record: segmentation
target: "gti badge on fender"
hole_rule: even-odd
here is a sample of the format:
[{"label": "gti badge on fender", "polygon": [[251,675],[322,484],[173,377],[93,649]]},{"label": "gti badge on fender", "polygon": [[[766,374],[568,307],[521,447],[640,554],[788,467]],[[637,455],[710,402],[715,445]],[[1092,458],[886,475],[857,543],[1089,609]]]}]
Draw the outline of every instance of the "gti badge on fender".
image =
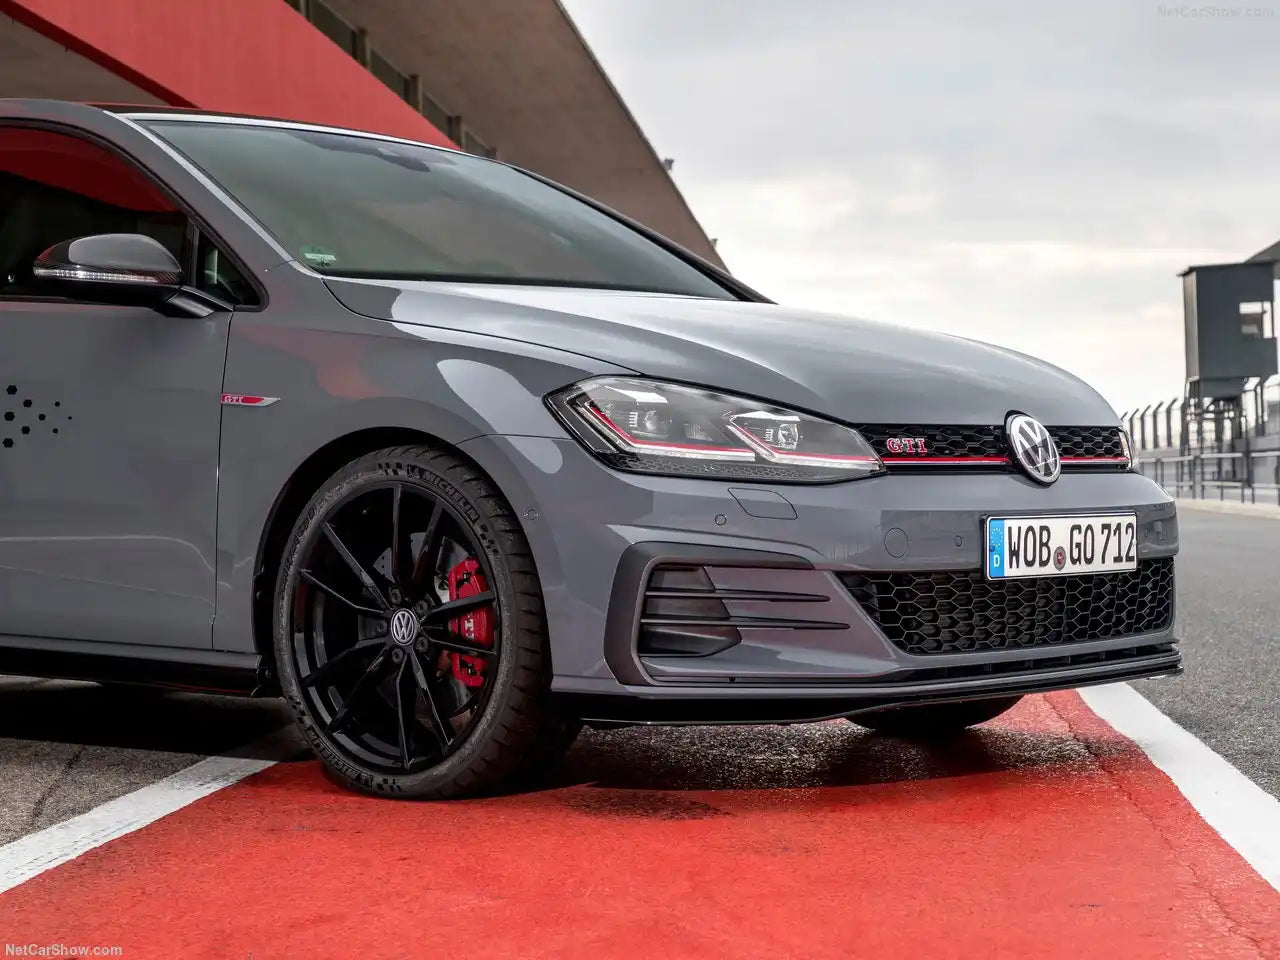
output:
[{"label": "gti badge on fender", "polygon": [[278,401],[280,397],[269,397],[250,395],[243,395],[224,393],[221,398],[221,404],[228,405],[261,407],[273,404]]}]

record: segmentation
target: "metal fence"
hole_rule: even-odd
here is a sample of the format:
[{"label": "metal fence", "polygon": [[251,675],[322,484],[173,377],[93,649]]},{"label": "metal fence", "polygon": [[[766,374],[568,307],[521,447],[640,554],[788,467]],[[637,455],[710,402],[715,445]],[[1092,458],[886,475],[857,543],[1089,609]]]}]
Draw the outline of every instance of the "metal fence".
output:
[{"label": "metal fence", "polygon": [[1197,498],[1238,499],[1242,502],[1275,502],[1280,506],[1280,449],[1244,452],[1212,452],[1183,455],[1139,456],[1138,465],[1141,472],[1155,480],[1172,495]]},{"label": "metal fence", "polygon": [[[1201,424],[1184,422],[1181,397],[1122,413],[1121,419],[1131,436],[1139,468],[1175,496],[1239,500],[1243,502],[1280,502],[1280,377],[1263,382],[1249,381],[1240,406],[1240,422],[1204,420]],[[1188,431],[1185,444],[1182,431]]]},{"label": "metal fence", "polygon": [[[1260,384],[1256,378],[1247,382],[1241,405],[1242,420],[1240,435],[1217,436],[1217,424],[1212,420],[1205,420],[1200,426],[1188,425],[1192,435],[1187,437],[1186,447],[1217,451],[1231,449],[1246,438],[1273,438],[1280,445],[1280,377],[1274,377]],[[1183,398],[1176,397],[1122,413],[1121,418],[1138,451],[1176,451],[1183,448]],[[1230,430],[1234,425],[1223,424]]]}]

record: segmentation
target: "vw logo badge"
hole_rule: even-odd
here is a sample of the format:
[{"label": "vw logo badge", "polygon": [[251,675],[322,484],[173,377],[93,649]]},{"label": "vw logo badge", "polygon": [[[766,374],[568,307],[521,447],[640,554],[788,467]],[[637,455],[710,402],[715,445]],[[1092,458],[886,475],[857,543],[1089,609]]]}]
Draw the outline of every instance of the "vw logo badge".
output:
[{"label": "vw logo badge", "polygon": [[416,638],[418,634],[418,621],[413,612],[407,609],[398,609],[392,616],[390,622],[390,632],[391,638],[395,643],[403,646],[411,644]]},{"label": "vw logo badge", "polygon": [[1055,442],[1044,425],[1035,419],[1024,414],[1012,414],[1006,419],[1005,429],[1014,457],[1021,468],[1032,480],[1045,485],[1051,484],[1058,479],[1061,469],[1060,455]]}]

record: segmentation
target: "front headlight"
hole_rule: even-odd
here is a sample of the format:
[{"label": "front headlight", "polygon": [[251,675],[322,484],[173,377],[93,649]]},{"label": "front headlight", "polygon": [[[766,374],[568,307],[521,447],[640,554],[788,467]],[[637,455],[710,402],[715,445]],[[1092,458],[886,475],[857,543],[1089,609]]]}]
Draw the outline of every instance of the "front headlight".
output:
[{"label": "front headlight", "polygon": [[1141,469],[1133,452],[1133,444],[1128,430],[1121,426],[1119,433],[1122,452],[1127,461],[1126,467],[1130,471],[1139,473]]},{"label": "front headlight", "polygon": [[808,414],[792,411],[757,401],[695,387],[636,378],[608,377],[587,380],[549,396],[546,401],[574,436],[603,461],[618,469],[643,473],[725,479],[788,482],[830,482],[855,479],[884,472],[883,464],[865,440],[851,428]]}]

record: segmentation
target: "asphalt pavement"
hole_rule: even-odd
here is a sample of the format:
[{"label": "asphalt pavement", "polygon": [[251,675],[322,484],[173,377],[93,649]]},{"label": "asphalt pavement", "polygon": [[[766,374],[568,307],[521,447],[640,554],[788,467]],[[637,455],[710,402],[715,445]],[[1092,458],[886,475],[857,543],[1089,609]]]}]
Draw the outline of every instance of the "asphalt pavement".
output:
[{"label": "asphalt pavement", "polygon": [[276,730],[289,719],[283,702],[198,695],[150,688],[6,677],[0,679],[0,784],[0,844],[69,818],[177,772],[205,756],[232,753]]},{"label": "asphalt pavement", "polygon": [[1181,550],[1176,567],[1178,628],[1186,671],[1179,677],[1137,682],[1134,686],[1167,715],[1203,741],[1271,794],[1280,798],[1280,510],[1235,514],[1179,503]]}]

